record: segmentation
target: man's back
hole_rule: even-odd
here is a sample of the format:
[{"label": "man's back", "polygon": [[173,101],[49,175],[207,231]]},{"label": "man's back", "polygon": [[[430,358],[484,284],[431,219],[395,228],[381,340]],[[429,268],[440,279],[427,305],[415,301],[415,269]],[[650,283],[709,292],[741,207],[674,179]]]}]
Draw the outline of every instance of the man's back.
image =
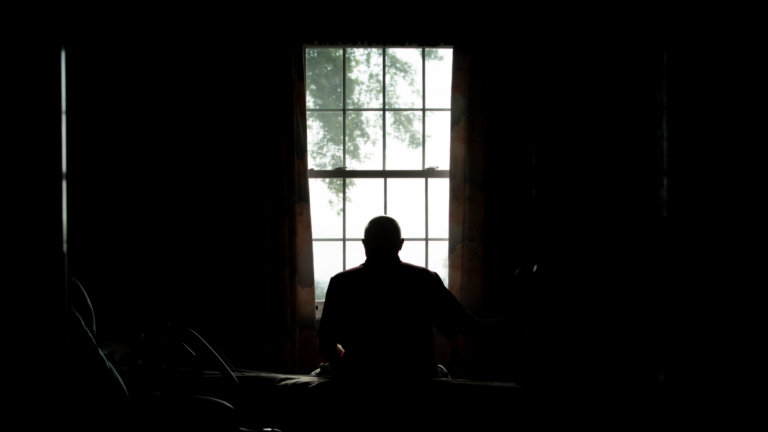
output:
[{"label": "man's back", "polygon": [[[432,330],[433,326],[449,340],[457,335],[464,320],[472,319],[458,301],[447,289],[437,274],[425,268],[402,262],[396,256],[386,260],[367,260],[365,264],[338,274],[332,278],[327,291],[325,304],[318,336],[321,342],[331,342],[341,344],[345,350],[344,357],[333,365],[333,375],[365,373],[375,367],[378,373],[387,372],[392,374],[430,377],[435,376],[437,365],[435,360],[434,343]],[[385,355],[392,352],[398,353],[394,357]]]}]

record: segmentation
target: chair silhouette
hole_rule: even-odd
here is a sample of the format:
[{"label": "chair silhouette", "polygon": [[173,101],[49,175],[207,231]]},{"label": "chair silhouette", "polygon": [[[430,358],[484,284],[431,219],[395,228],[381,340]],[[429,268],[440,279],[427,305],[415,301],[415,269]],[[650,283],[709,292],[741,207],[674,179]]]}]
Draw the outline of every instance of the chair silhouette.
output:
[{"label": "chair silhouette", "polygon": [[[128,422],[128,430],[186,431],[200,430],[213,431],[253,431],[238,426],[238,420],[234,407],[229,403],[217,398],[190,394],[167,387],[161,393],[151,389],[134,387],[128,389],[127,417],[133,418]],[[196,332],[191,329],[165,322],[145,329],[137,350],[141,367],[140,374],[147,377],[158,376],[167,366],[164,353],[168,343],[176,343],[187,349],[195,360],[194,375],[203,377],[205,364],[212,364],[221,375],[223,381],[230,386],[235,386],[239,383],[232,371],[232,365],[223,355]],[[92,304],[83,286],[73,277],[69,294],[70,306],[74,312],[72,316],[81,319],[85,329],[95,341],[96,322]],[[105,363],[104,349],[90,351],[102,356]],[[277,429],[263,429],[267,431],[277,431]],[[110,366],[115,372],[119,376],[114,366]]]}]

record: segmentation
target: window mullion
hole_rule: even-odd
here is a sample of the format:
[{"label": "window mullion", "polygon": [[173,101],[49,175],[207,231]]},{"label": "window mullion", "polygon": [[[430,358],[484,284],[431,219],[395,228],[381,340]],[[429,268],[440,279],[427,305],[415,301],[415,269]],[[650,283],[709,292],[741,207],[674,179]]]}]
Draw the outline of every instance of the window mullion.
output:
[{"label": "window mullion", "polygon": [[[346,167],[346,69],[347,49],[343,48],[342,65],[342,151],[343,155],[342,162],[342,167]],[[342,178],[342,256],[342,269],[346,271],[346,178]]]},{"label": "window mullion", "polygon": [[425,162],[425,120],[426,116],[425,91],[425,48],[422,48],[422,170],[426,169]]},{"label": "window mullion", "polygon": [[428,264],[429,248],[429,240],[428,223],[429,217],[428,210],[429,206],[428,195],[428,183],[429,179],[425,177],[425,238],[425,268]]},{"label": "window mullion", "polygon": [[[383,147],[382,145],[383,157],[383,170],[386,171],[386,155],[387,157],[386,148],[386,47],[382,49],[382,96],[382,139]],[[384,215],[387,215],[387,200],[388,196],[387,185],[387,179],[385,176],[384,181]]]},{"label": "window mullion", "polygon": [[[425,60],[426,55],[425,48],[422,48],[422,117],[422,170],[426,170],[425,159],[425,139],[426,105],[425,101],[426,99],[425,76],[426,75]],[[425,177],[425,255],[425,267],[428,267],[429,261],[428,262],[429,252],[429,241],[428,222],[429,218],[428,211],[428,183],[429,179]]]},{"label": "window mullion", "polygon": [[347,50],[346,48],[343,49],[342,68],[342,124],[342,167],[346,167],[346,99],[346,66]]},{"label": "window mullion", "polygon": [[342,215],[343,223],[342,241],[343,263],[343,270],[346,270],[346,180],[348,179],[344,178],[342,180]]},{"label": "window mullion", "polygon": [[384,215],[387,215],[387,179],[386,177],[382,180],[384,180]]},{"label": "window mullion", "polygon": [[[382,109],[368,108],[346,108],[346,111],[351,112],[380,112]],[[323,109],[315,108],[309,109],[308,107],[307,112],[338,112],[340,109]],[[414,108],[393,108],[391,107],[386,110],[391,111],[404,111],[402,112],[410,111],[414,111]],[[429,112],[430,111],[450,111],[449,107],[446,109],[440,108],[430,108]]]},{"label": "window mullion", "polygon": [[[382,123],[383,141],[382,139],[383,147],[383,170],[386,170],[386,106],[386,48],[383,49],[382,64],[382,116]],[[386,194],[385,197],[386,200]]]}]

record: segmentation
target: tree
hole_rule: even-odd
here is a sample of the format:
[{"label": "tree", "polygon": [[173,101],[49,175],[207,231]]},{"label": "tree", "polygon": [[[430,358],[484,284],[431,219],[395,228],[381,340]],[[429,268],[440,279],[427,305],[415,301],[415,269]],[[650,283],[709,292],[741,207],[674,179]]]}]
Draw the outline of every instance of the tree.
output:
[{"label": "tree", "polygon": [[[307,108],[341,109],[344,49],[306,49]],[[382,96],[382,48],[364,48],[360,49],[347,49],[346,76],[346,107],[351,108],[380,108]],[[341,112],[310,112],[308,116],[308,131],[313,143],[309,151],[315,169],[328,170],[343,166],[343,120]],[[370,158],[370,151],[376,150],[378,139],[368,134],[369,129],[383,130],[382,117],[367,115],[363,112],[349,110],[347,114],[346,155],[347,161],[362,163]],[[394,50],[389,49],[387,53],[387,76],[388,82],[386,93],[387,108],[400,107],[401,96],[390,82],[399,81],[406,83],[414,95],[421,97],[421,81],[412,65]],[[421,128],[417,122],[418,116],[408,112],[388,111],[390,128],[388,132],[407,144],[409,148],[420,148],[422,143]],[[322,179],[333,197],[328,204],[340,214],[342,210],[343,182],[339,179]],[[426,53],[425,61],[444,60],[438,49],[427,49],[418,53]],[[354,179],[347,179],[347,190],[355,186]],[[347,194],[346,201],[352,202]]]}]

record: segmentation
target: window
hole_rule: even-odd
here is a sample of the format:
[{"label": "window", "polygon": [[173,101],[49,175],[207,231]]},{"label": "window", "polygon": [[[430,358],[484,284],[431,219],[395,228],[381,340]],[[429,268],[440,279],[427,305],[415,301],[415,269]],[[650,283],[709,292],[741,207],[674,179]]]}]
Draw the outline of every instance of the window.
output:
[{"label": "window", "polygon": [[316,300],[322,303],[330,278],[338,272],[360,265],[366,260],[362,241],[365,226],[370,219],[381,214],[392,216],[399,222],[405,242],[399,256],[403,261],[426,267],[439,274],[447,287],[450,120],[452,53],[451,48],[342,48],[306,47],[306,71],[308,152],[316,292]]}]

